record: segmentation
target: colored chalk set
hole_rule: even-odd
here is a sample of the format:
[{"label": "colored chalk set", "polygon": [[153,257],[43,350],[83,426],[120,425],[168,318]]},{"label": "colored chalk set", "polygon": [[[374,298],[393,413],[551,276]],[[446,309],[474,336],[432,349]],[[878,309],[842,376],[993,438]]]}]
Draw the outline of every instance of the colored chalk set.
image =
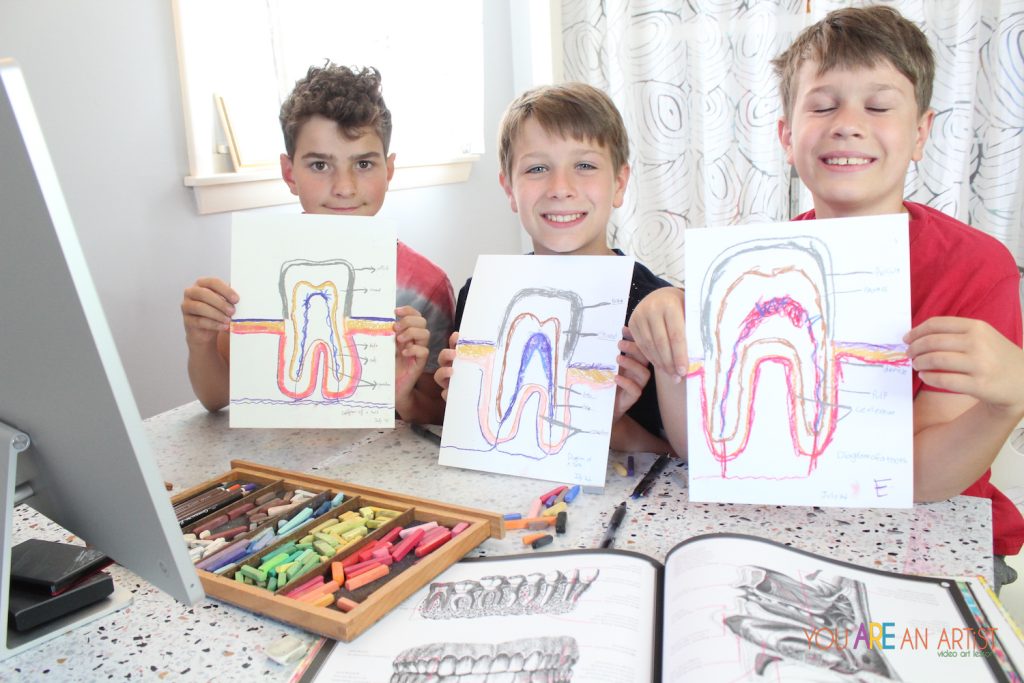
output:
[{"label": "colored chalk set", "polygon": [[490,536],[503,536],[503,521],[500,515],[241,461],[232,461],[232,472],[179,494],[174,500],[175,511],[191,556],[208,595],[339,640],[350,641],[403,600]]},{"label": "colored chalk set", "polygon": [[553,527],[556,534],[565,534],[568,520],[568,507],[582,491],[580,486],[561,485],[539,496],[533,500],[526,516],[518,512],[503,514],[503,521],[505,530],[526,530],[531,532],[522,537],[522,543],[534,549],[538,549],[552,543],[553,539],[552,535],[544,530]]}]

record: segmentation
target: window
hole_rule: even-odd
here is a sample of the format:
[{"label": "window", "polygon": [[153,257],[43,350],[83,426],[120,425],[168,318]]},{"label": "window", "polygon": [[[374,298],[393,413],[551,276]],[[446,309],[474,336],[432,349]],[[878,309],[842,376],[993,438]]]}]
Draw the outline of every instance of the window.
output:
[{"label": "window", "polygon": [[408,0],[364,2],[325,0],[176,0],[174,6],[190,172],[184,183],[195,188],[200,214],[293,202],[295,198],[280,179],[278,156],[284,148],[277,117],[280,104],[310,65],[322,65],[326,59],[348,66],[374,66],[382,72],[384,95],[395,121],[391,147],[398,154],[392,190],[466,180],[471,162],[483,152],[483,85],[482,0],[449,0],[443,3]]}]

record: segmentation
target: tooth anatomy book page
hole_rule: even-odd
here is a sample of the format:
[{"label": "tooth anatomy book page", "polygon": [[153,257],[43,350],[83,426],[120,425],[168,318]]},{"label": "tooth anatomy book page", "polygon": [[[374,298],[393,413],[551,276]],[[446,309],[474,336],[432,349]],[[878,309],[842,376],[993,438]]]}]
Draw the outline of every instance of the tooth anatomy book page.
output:
[{"label": "tooth anatomy book page", "polygon": [[683,541],[670,551],[663,566],[647,556],[620,550],[577,550],[463,561],[455,564],[349,644],[324,639],[302,672],[302,683],[347,683],[469,681],[603,681],[621,683],[709,681],[1019,681],[1024,649],[1019,632],[982,580],[921,577],[878,571],[823,557],[765,539],[733,534],[707,534]]},{"label": "tooth anatomy book page", "polygon": [[684,541],[667,555],[664,573],[664,627],[662,641],[662,681],[802,681],[835,682],[872,681],[1019,681],[1024,652],[1019,633],[983,581],[928,578],[879,571],[821,557],[763,539],[727,534],[709,534]]},{"label": "tooth anatomy book page", "polygon": [[447,401],[439,464],[554,481],[604,486],[615,390],[617,344],[621,337],[634,261],[623,256],[482,256],[478,259],[462,323]]},{"label": "tooth anatomy book page", "polygon": [[372,217],[235,213],[232,222],[231,284],[239,296],[230,334],[230,426],[235,427],[391,427],[394,423],[394,314],[396,299],[396,229],[393,221]]},{"label": "tooth anatomy book page", "polygon": [[454,564],[427,587],[409,598],[351,643],[329,641],[306,674],[320,683],[378,683],[382,681],[612,681],[648,683],[654,679],[658,585],[660,568],[652,559],[631,552],[545,552],[527,556],[467,561]]},{"label": "tooth anatomy book page", "polygon": [[905,214],[689,230],[686,235],[686,330],[690,367],[687,390],[690,497],[692,501],[864,507],[911,507],[913,498],[913,421],[911,369],[902,338],[911,325],[907,218]]}]

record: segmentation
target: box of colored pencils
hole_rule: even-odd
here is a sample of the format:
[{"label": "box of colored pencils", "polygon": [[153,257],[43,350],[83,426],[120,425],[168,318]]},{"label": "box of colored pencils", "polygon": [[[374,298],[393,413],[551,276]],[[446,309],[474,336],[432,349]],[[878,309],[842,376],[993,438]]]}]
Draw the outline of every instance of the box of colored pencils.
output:
[{"label": "box of colored pencils", "polygon": [[172,499],[182,531],[207,595],[338,640],[351,641],[405,599],[489,537],[503,537],[504,523],[502,515],[243,461],[231,461],[231,471],[183,492]]}]

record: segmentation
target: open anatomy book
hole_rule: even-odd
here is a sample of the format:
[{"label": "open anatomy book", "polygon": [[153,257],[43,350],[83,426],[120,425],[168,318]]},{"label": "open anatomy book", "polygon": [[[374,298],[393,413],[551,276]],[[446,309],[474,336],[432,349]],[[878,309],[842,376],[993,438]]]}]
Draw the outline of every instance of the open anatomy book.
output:
[{"label": "open anatomy book", "polygon": [[324,641],[305,673],[304,680],[356,683],[451,681],[525,682],[776,681],[1020,681],[1024,652],[1019,633],[982,581],[933,579],[886,573],[832,560],[755,537],[713,533],[683,541],[668,554],[664,566],[643,555],[617,550],[581,550],[468,560],[456,564],[350,644]]}]

